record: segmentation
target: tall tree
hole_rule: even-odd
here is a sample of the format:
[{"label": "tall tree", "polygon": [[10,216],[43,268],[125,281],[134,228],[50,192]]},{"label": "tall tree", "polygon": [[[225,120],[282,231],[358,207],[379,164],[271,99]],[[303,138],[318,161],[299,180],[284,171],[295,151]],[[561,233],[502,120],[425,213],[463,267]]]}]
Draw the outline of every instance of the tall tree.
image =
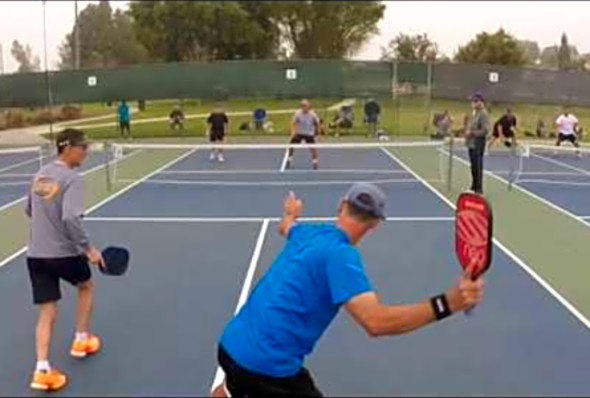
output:
[{"label": "tall tree", "polygon": [[[120,10],[113,11],[108,1],[103,0],[96,4],[90,4],[80,12],[78,18],[80,49],[80,66],[85,67],[100,67],[126,65],[144,62],[147,58],[147,52],[136,38],[129,15]],[[73,67],[74,41],[74,27],[72,32],[66,36],[59,49],[60,61],[60,69],[69,69]]]},{"label": "tall tree", "polygon": [[147,49],[152,57],[165,61],[182,61],[216,59],[263,58],[273,58],[278,47],[279,31],[271,21],[274,6],[271,2],[229,1],[223,2],[201,1],[156,2],[133,1],[130,6],[130,12],[134,20],[134,27],[138,38]]},{"label": "tall tree", "polygon": [[[548,68],[559,68],[559,57],[560,45],[554,45],[543,48],[541,52],[540,58],[540,62],[541,66]],[[577,48],[573,45],[569,45],[570,53],[574,59],[577,59],[579,55]]]},{"label": "tall tree", "polygon": [[455,61],[466,63],[479,63],[497,65],[524,66],[526,63],[525,55],[516,38],[502,29],[492,34],[485,32],[480,33],[465,45],[460,47],[455,57]]},{"label": "tall tree", "polygon": [[534,65],[540,60],[541,52],[539,45],[536,41],[528,40],[518,40],[518,45],[522,50],[526,59],[527,65]]},{"label": "tall tree", "polygon": [[422,34],[417,34],[412,36],[401,33],[390,41],[387,47],[381,49],[382,54],[381,59],[384,60],[391,60],[395,59],[405,61],[435,62],[438,57],[438,47],[436,43],[431,40],[426,33]]},{"label": "tall tree", "polygon": [[14,40],[11,47],[11,53],[13,57],[19,65],[17,71],[19,73],[34,72],[40,70],[40,60],[38,56],[34,56],[31,48],[28,44],[24,45],[20,43],[16,40]]},{"label": "tall tree", "polygon": [[275,6],[275,19],[282,33],[282,37],[292,49],[295,56],[301,58],[343,58],[356,53],[370,37],[378,32],[377,24],[383,17],[385,6],[379,1],[309,1],[285,2],[277,2]]},{"label": "tall tree", "polygon": [[572,55],[570,47],[567,36],[564,32],[561,37],[561,43],[558,50],[558,54],[557,61],[559,70],[566,70],[571,69],[573,65],[572,61]]}]

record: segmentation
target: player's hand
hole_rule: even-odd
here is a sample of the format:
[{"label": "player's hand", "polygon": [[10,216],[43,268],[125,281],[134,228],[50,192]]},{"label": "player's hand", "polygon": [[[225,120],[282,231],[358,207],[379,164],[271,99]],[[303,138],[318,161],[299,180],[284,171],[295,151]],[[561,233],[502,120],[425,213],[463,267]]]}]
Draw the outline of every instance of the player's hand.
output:
[{"label": "player's hand", "polygon": [[303,206],[303,202],[295,196],[294,192],[290,191],[284,202],[284,214],[292,216],[296,218],[302,214]]},{"label": "player's hand", "polygon": [[456,285],[447,291],[446,295],[451,311],[454,312],[464,311],[472,308],[481,302],[483,295],[484,281],[481,277],[474,281],[471,278],[470,274],[466,271]]},{"label": "player's hand", "polygon": [[98,265],[99,266],[104,267],[104,260],[100,251],[94,247],[90,247],[85,253],[86,257],[88,258],[88,262],[94,265]]}]

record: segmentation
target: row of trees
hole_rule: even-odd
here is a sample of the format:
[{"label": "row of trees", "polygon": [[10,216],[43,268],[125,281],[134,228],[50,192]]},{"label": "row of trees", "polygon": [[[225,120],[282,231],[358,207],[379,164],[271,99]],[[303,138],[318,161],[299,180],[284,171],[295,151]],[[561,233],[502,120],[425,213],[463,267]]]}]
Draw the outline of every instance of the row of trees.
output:
[{"label": "row of trees", "polygon": [[[562,70],[586,70],[590,62],[590,54],[580,54],[575,46],[569,44],[566,34],[562,35],[560,45],[549,46],[541,50],[537,42],[528,40],[519,40],[502,29],[494,33],[482,32],[466,44],[460,47],[454,57],[454,61],[464,63],[474,63],[515,66],[537,66]],[[429,38],[427,34],[408,35],[401,33],[389,42],[388,46],[382,49],[382,60],[389,60],[396,59],[408,61],[435,62],[451,62],[450,58],[440,53],[437,44]]]},{"label": "row of trees", "polygon": [[[78,17],[80,60],[81,67],[108,67],[149,62],[169,62],[228,59],[345,58],[357,52],[368,39],[378,32],[377,25],[384,15],[385,7],[380,1],[300,1],[296,2],[234,1],[215,2],[211,1],[131,1],[128,11],[113,10],[108,1],[103,0],[96,4],[90,4],[82,10]],[[534,65],[564,69],[582,69],[590,58],[579,54],[575,47],[569,44],[564,33],[560,45],[548,47],[541,51],[536,42],[518,40],[502,29],[495,33],[480,33],[475,38],[459,48],[453,60],[457,62],[498,64],[519,66]],[[425,34],[413,35],[399,34],[382,51],[382,59],[451,62],[450,58],[440,54],[437,44]],[[14,41],[11,51],[19,65],[19,72],[39,70],[39,57],[33,57],[30,47]],[[74,26],[59,48],[60,69],[70,69],[73,65],[75,47]]]}]

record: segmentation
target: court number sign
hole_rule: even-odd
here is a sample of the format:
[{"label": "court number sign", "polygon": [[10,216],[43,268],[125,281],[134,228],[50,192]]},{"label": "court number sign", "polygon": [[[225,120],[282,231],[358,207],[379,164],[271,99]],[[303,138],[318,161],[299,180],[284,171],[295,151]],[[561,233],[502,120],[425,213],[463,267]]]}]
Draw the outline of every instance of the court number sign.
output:
[{"label": "court number sign", "polygon": [[498,83],[499,81],[499,73],[497,72],[489,72],[489,82],[494,83]]},{"label": "court number sign", "polygon": [[93,87],[97,85],[97,80],[96,76],[89,76],[87,82],[88,86]]},{"label": "court number sign", "polygon": [[297,69],[286,69],[286,79],[289,80],[296,80],[297,78]]}]

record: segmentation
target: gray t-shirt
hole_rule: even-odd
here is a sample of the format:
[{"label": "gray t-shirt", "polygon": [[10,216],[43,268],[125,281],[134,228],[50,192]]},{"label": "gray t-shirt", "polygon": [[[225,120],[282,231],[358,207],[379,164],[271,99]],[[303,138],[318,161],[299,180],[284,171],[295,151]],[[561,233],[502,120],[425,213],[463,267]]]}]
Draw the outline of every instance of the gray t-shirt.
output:
[{"label": "gray t-shirt", "polygon": [[314,136],[316,131],[316,127],[319,123],[319,120],[315,112],[311,110],[305,113],[301,110],[297,110],[293,118],[293,122],[295,125],[295,134],[299,135],[308,136]]},{"label": "gray t-shirt", "polygon": [[82,177],[76,172],[60,161],[55,161],[40,169],[34,177],[29,191],[26,212],[30,219],[30,226],[28,246],[28,256],[35,258],[60,258],[76,256],[81,254],[90,247],[89,238],[83,226],[84,207],[83,202],[83,184]]},{"label": "gray t-shirt", "polygon": [[489,133],[490,125],[488,113],[485,109],[481,109],[474,111],[468,121],[466,126],[467,130],[470,134],[466,137],[466,145],[470,147],[474,145],[476,140],[485,140]]}]

